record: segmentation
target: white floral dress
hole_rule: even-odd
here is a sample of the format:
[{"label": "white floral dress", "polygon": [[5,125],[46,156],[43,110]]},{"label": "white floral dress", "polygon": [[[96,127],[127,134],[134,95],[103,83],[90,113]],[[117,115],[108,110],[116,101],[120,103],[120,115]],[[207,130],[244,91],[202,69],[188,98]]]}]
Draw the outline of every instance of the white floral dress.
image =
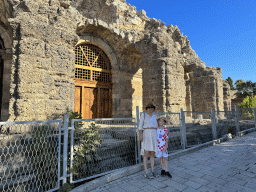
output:
[{"label": "white floral dress", "polygon": [[145,128],[153,127],[157,128],[158,126],[157,120],[157,116],[153,114],[151,118],[147,113],[143,113],[141,116],[139,124],[139,130],[143,130],[143,141],[141,147],[141,155],[144,155],[144,150],[149,151],[153,151],[157,152],[157,133],[156,129],[147,129]]}]

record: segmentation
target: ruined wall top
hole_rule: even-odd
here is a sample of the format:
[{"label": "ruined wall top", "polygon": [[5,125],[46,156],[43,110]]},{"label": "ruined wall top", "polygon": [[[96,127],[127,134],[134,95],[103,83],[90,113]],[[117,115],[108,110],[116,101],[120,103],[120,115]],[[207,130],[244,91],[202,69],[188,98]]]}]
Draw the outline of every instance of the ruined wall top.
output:
[{"label": "ruined wall top", "polygon": [[49,15],[52,12],[59,13],[55,16],[50,17],[49,22],[59,22],[53,27],[64,27],[60,24],[65,20],[73,23],[67,31],[74,30],[78,33],[81,32],[85,32],[84,30],[89,25],[96,26],[100,26],[109,30],[116,34],[123,39],[125,39],[132,44],[142,41],[147,41],[151,44],[157,45],[158,49],[158,58],[165,57],[172,57],[179,58],[182,62],[185,72],[196,72],[195,76],[213,75],[221,77],[221,68],[216,68],[206,67],[205,63],[202,61],[191,47],[187,36],[183,36],[178,27],[171,25],[166,26],[165,23],[154,18],[149,18],[144,10],[137,11],[135,6],[132,6],[124,0],[32,0],[5,0],[3,1],[13,6],[13,14],[16,19],[25,20],[29,18],[25,13],[35,14],[44,12]]}]

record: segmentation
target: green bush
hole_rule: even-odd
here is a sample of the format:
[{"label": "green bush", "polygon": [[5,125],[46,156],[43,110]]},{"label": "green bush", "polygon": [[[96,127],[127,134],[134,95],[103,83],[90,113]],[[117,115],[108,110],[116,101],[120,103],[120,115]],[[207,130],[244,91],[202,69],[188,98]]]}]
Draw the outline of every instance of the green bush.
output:
[{"label": "green bush", "polygon": [[254,113],[252,110],[251,112],[247,111],[248,112],[242,113],[243,120],[244,119],[250,120],[254,119]]},{"label": "green bush", "polygon": [[256,107],[256,97],[251,98],[248,96],[243,99],[243,103],[239,104],[238,107],[241,108],[252,108]]},{"label": "green bush", "polygon": [[66,183],[57,191],[60,192],[68,192],[72,190],[73,186],[72,184]]},{"label": "green bush", "polygon": [[[71,172],[79,177],[80,174],[88,176],[94,174],[98,173],[98,171],[94,166],[94,169],[92,165],[95,164],[95,153],[96,149],[101,145],[102,140],[99,133],[100,126],[96,126],[93,122],[85,128],[83,128],[83,123],[81,122],[75,122],[74,133],[74,140],[73,161],[73,166]],[[70,115],[70,120],[73,119],[81,119],[81,114],[80,116],[77,112],[75,113],[71,112]]]},{"label": "green bush", "polygon": [[[238,107],[240,108],[247,108],[247,112],[246,110],[246,112],[243,112],[243,109],[242,109],[241,110],[242,114],[241,115],[243,119],[250,120],[254,119],[254,109],[252,108],[256,107],[256,97],[252,98],[248,98],[250,97],[248,95],[245,99],[244,97],[243,103],[239,104]],[[245,111],[246,109],[244,109]]]}]

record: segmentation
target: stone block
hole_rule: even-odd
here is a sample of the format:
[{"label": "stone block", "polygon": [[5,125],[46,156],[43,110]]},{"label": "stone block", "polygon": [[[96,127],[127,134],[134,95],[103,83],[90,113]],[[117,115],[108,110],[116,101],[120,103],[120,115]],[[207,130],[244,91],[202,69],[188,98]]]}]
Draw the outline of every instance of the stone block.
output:
[{"label": "stone block", "polygon": [[15,53],[18,54],[24,54],[33,56],[44,57],[45,55],[45,43],[42,41],[37,39],[31,38],[26,38],[19,41],[15,40],[14,42],[13,40],[14,47],[16,48]]},{"label": "stone block", "polygon": [[69,59],[70,57],[74,58],[74,54],[73,50],[71,50],[67,47],[66,47],[61,44],[53,44],[47,43],[49,44],[45,44],[45,55],[48,57],[57,58],[54,60],[59,59]]}]

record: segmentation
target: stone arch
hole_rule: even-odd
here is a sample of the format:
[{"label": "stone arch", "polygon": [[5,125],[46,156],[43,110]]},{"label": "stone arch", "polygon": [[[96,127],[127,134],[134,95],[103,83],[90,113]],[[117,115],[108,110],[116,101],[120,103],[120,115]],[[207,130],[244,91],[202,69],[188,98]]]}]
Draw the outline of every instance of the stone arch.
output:
[{"label": "stone arch", "polygon": [[85,34],[80,36],[79,35],[80,39],[76,45],[84,43],[90,43],[95,45],[102,49],[106,54],[110,60],[111,66],[111,68],[117,70],[117,58],[113,48],[100,38],[89,34]]},{"label": "stone arch", "polygon": [[112,94],[111,71],[111,63],[109,59],[104,50],[97,46],[89,42],[84,41],[80,41],[75,47],[76,60],[75,87],[75,106],[74,111],[82,114],[82,117],[87,119],[96,118],[112,118]]},{"label": "stone arch", "polygon": [[0,59],[2,60],[2,85],[2,89],[0,93],[2,94],[1,107],[1,121],[7,121],[9,117],[9,111],[10,91],[11,75],[12,55],[12,41],[11,36],[8,32],[4,26],[0,26],[0,37],[2,40],[4,45],[2,46],[5,46],[1,48],[3,51],[2,55]]},{"label": "stone arch", "polygon": [[[105,57],[105,62],[109,63],[110,66],[105,69],[98,69],[102,72],[96,72],[97,68],[88,65],[87,69],[83,69],[89,74],[90,78],[86,80],[85,79],[81,79],[77,76],[75,79],[75,111],[81,112],[84,118],[108,118],[112,117],[113,106],[112,95],[112,69],[117,65],[117,60],[113,50],[110,46],[101,39],[88,34],[86,35],[80,36],[80,39],[74,47],[79,47],[83,50],[84,48],[93,50],[92,52],[96,51],[94,56],[97,57],[96,53],[98,50],[98,58],[104,59]],[[106,78],[104,78],[104,73],[108,74],[111,78],[106,81]],[[94,79],[93,76],[97,73],[101,75],[99,77]],[[79,70],[79,65],[76,65],[76,70],[80,71]],[[104,82],[101,82],[100,79],[104,80]],[[83,54],[86,53],[82,50]],[[80,49],[76,49],[76,53],[77,51]],[[102,71],[105,70],[105,72]]]},{"label": "stone arch", "polygon": [[[106,54],[110,60],[111,64],[112,88],[112,117],[136,117],[136,106],[139,105],[142,111],[142,83],[141,70],[139,69],[137,64],[130,64],[134,61],[139,62],[139,59],[132,59],[126,55],[126,50],[134,49],[134,47],[129,47],[129,43],[119,38],[117,34],[110,32],[107,28],[104,34],[110,33],[108,36],[101,35],[100,33],[98,34],[97,30],[104,30],[95,28],[94,33],[88,32],[79,34],[80,39],[77,44],[84,43],[90,43],[97,46],[103,50]],[[123,46],[120,46],[120,41],[124,42]],[[109,37],[112,36],[112,38]]]}]

